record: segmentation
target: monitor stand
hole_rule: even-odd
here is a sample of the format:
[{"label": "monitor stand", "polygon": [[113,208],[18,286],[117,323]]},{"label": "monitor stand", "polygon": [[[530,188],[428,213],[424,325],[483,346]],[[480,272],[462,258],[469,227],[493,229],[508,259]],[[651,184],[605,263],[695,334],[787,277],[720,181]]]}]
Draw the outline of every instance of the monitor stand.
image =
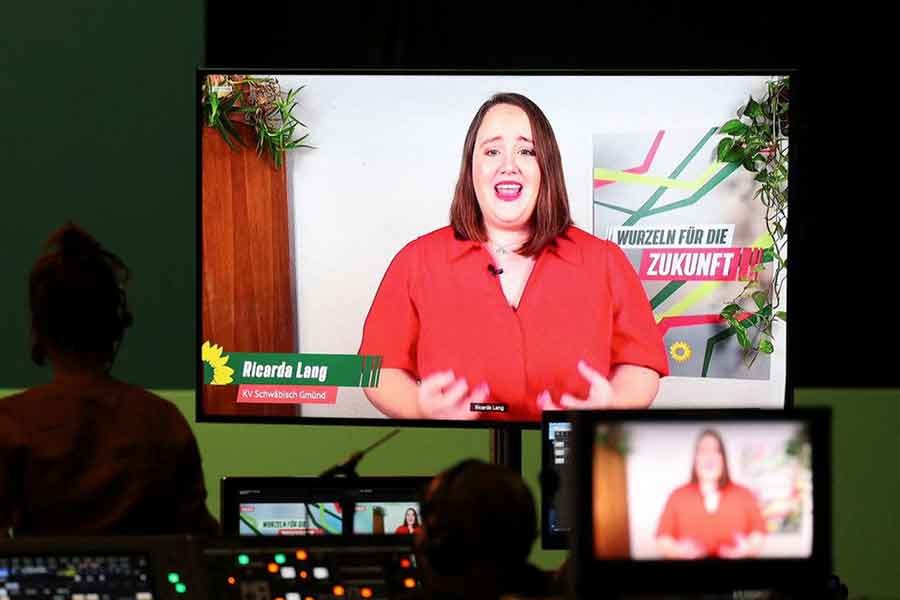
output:
[{"label": "monitor stand", "polygon": [[518,427],[504,427],[491,429],[491,463],[503,465],[518,473],[522,474],[522,429]]}]

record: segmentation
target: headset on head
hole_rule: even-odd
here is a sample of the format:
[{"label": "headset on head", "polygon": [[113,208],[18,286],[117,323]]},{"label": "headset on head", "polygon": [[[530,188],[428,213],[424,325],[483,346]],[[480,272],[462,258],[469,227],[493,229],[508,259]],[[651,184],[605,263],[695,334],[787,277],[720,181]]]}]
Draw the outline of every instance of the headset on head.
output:
[{"label": "headset on head", "polygon": [[460,575],[466,566],[467,553],[464,541],[442,520],[448,512],[447,503],[449,493],[455,482],[466,470],[475,465],[484,464],[478,459],[467,459],[450,468],[440,476],[437,487],[427,494],[421,505],[423,523],[426,535],[423,544],[423,551],[430,566],[438,573],[444,575]]},{"label": "headset on head", "polygon": [[[118,290],[118,303],[116,309],[115,322],[113,326],[115,334],[112,344],[110,359],[107,368],[111,368],[123,341],[125,330],[133,325],[133,316],[128,307],[127,295],[124,286],[125,282],[120,280],[117,284]],[[117,269],[124,271],[127,277],[127,268],[119,258],[101,246],[98,242],[87,236],[87,241],[79,241],[78,245],[82,247],[90,259],[99,260],[106,264],[118,279]],[[34,363],[42,367],[46,362],[46,351],[39,339],[35,339],[32,345],[31,356]],[[61,258],[66,255],[63,249],[65,243],[60,239],[59,247],[52,253]]]}]

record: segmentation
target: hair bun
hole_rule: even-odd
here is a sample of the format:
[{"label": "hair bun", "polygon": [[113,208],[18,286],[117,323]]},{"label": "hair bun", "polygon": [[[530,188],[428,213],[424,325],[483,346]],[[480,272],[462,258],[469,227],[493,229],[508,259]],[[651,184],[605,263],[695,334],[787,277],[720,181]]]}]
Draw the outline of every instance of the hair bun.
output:
[{"label": "hair bun", "polygon": [[76,256],[97,255],[102,253],[99,243],[89,234],[70,222],[68,223],[58,232],[53,241],[58,246],[60,254],[72,257]]}]

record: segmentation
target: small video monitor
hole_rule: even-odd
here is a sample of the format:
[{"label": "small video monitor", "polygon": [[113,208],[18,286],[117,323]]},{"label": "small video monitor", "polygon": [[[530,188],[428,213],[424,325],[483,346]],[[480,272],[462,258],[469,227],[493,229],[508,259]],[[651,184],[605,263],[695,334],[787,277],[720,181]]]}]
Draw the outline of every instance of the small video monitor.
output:
[{"label": "small video monitor", "polygon": [[[430,479],[426,477],[370,477],[325,479],[301,477],[227,477],[222,479],[222,507],[221,522],[225,535],[256,536],[332,535],[363,535],[400,534],[412,535],[421,525],[419,498],[422,488]],[[353,518],[347,518],[348,511],[352,511]]]},{"label": "small video monitor", "polygon": [[344,497],[354,504],[353,534],[384,534],[411,535],[421,527],[419,493],[427,482],[428,478],[414,478],[413,485],[405,478],[398,478],[395,486],[389,479],[372,486],[360,485],[348,490]]},{"label": "small video monitor", "polygon": [[573,525],[573,515],[571,493],[574,487],[569,471],[572,440],[572,413],[568,411],[548,411],[543,413],[541,435],[542,462],[541,469],[541,540],[543,549],[568,549],[568,537]]},{"label": "small video monitor", "polygon": [[745,410],[713,411],[583,411],[573,417],[574,528],[576,588],[582,593],[603,588],[631,592],[725,592],[743,589],[796,589],[823,583],[830,572],[830,412],[826,410]]}]

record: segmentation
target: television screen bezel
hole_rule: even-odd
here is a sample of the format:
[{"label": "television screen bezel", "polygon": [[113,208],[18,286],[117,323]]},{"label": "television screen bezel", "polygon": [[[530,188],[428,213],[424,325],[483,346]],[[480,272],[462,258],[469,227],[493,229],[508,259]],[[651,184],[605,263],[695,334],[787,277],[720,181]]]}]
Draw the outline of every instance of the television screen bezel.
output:
[{"label": "television screen bezel", "polygon": [[[775,409],[736,409],[690,410],[664,409],[652,411],[580,411],[573,420],[574,451],[570,466],[577,488],[574,497],[575,524],[572,550],[574,589],[579,596],[598,590],[642,593],[671,592],[717,593],[745,589],[807,590],[813,585],[825,586],[832,567],[831,480],[831,410],[827,408],[805,408],[788,411]],[[811,557],[803,559],[756,559],[734,560],[717,559],[688,561],[596,559],[593,548],[594,530],[592,507],[592,464],[593,433],[598,424],[624,422],[773,422],[800,421],[808,424],[812,449],[813,495],[813,541]]]},{"label": "television screen bezel", "polygon": [[[203,382],[201,348],[203,341],[202,222],[202,136],[203,124],[201,87],[207,75],[235,72],[250,75],[310,75],[461,76],[592,76],[602,77],[623,76],[723,76],[791,76],[792,89],[803,75],[796,66],[773,68],[689,68],[683,69],[661,68],[594,69],[500,68],[305,68],[296,69],[256,67],[198,66],[195,72],[195,125],[196,243],[195,247],[197,264],[201,274],[196,279],[196,299],[197,321],[195,350],[196,354],[195,421],[199,423],[221,423],[323,425],[384,427],[408,427],[474,429],[501,429],[513,432],[541,429],[541,421],[516,421],[481,419],[467,420],[374,418],[348,417],[321,417],[224,414],[212,414],[206,411],[203,400],[206,386]],[[783,408],[790,408],[794,405],[790,373],[791,355],[789,326],[785,331],[786,352]],[[789,171],[789,183],[795,191],[796,169]],[[791,115],[796,114],[796,102],[791,107]],[[242,351],[226,347],[225,351]],[[796,145],[796,134],[792,143]]]}]

